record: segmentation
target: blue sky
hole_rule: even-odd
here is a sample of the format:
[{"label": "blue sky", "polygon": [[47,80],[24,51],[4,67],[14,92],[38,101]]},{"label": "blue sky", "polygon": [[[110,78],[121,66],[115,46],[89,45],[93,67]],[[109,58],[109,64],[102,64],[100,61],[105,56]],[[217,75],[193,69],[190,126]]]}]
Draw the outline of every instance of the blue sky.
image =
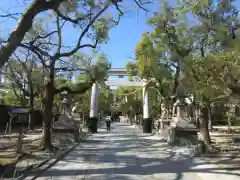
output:
[{"label": "blue sky", "polygon": [[[131,60],[127,57],[134,57],[134,50],[137,44],[141,38],[142,33],[145,31],[150,30],[150,27],[146,25],[147,18],[152,16],[149,12],[147,15],[144,11],[139,10],[130,3],[124,4],[126,8],[124,9],[126,10],[131,8],[131,12],[126,13],[121,19],[120,23],[117,27],[110,30],[109,35],[110,39],[107,44],[101,45],[101,49],[107,56],[111,62],[113,67],[125,67],[126,61]],[[15,13],[23,12],[29,3],[23,3],[25,2],[29,2],[29,0],[1,0],[0,7],[0,13],[4,15],[4,11]],[[9,32],[13,30],[16,24],[16,21],[11,19],[5,19],[4,21],[0,21],[0,35],[7,37]],[[72,30],[67,30],[64,40],[66,44],[71,44],[77,40],[77,32],[71,29]],[[154,10],[156,11],[158,7],[157,4],[149,6],[149,10],[153,11]]]},{"label": "blue sky", "polygon": [[151,28],[147,25],[146,24],[147,18],[151,15],[146,16],[146,12],[140,11],[138,15],[136,11],[122,18],[119,24],[116,28],[110,30],[109,36],[110,38],[109,42],[101,48],[104,52],[106,52],[112,64],[112,67],[125,67],[126,62],[132,59],[128,58],[129,57],[134,57],[134,51],[137,44],[140,40],[143,32],[146,31],[150,31]]}]

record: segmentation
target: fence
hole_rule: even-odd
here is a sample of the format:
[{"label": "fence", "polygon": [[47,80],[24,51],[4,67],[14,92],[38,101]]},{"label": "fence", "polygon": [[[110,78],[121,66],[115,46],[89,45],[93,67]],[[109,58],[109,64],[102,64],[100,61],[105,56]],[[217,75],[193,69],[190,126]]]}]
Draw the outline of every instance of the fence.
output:
[{"label": "fence", "polygon": [[[0,122],[0,129],[4,129],[9,121],[10,120],[10,116],[9,112],[14,108],[26,108],[28,107],[12,106],[4,105],[0,105],[0,115],[1,113]],[[33,123],[34,125],[38,125],[42,124],[42,117],[43,115],[41,110],[35,109],[33,112],[33,118],[34,122]],[[23,120],[23,124],[27,124],[28,122],[28,113],[24,114],[23,116],[23,114],[18,116],[18,115],[12,119],[12,125],[13,127],[18,125],[17,119],[20,118],[24,119]]]}]

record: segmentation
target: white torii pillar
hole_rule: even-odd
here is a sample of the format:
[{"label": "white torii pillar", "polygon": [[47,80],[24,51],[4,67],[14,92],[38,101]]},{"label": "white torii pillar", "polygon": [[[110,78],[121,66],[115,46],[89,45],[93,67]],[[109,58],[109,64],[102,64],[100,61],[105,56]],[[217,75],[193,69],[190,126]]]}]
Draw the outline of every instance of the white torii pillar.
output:
[{"label": "white torii pillar", "polygon": [[94,83],[92,86],[91,99],[90,110],[90,114],[89,119],[87,123],[88,129],[89,132],[93,133],[97,133],[98,117],[98,106],[97,99],[99,92],[99,88],[97,83]]},{"label": "white torii pillar", "polygon": [[147,85],[146,87],[147,83],[147,82],[148,81],[144,80],[143,87],[143,133],[152,133],[152,119],[149,113],[149,107],[148,94]]},{"label": "white torii pillar", "polygon": [[113,102],[116,102],[117,99],[116,94],[113,94]]}]

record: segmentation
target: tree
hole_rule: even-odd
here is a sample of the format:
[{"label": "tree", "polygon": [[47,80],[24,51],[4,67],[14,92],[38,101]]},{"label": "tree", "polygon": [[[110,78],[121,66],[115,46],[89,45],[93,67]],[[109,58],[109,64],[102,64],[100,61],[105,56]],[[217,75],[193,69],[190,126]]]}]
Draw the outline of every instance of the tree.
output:
[{"label": "tree", "polygon": [[42,68],[38,66],[38,65],[35,60],[37,58],[32,55],[30,51],[27,51],[26,54],[22,54],[23,60],[15,54],[14,54],[16,59],[14,60],[9,61],[6,66],[6,72],[5,77],[10,80],[11,80],[11,84],[10,86],[18,89],[15,89],[16,95],[19,91],[21,95],[22,93],[22,98],[27,102],[26,98],[28,99],[29,113],[29,121],[28,126],[29,130],[33,130],[33,120],[34,122],[33,116],[34,104],[35,97],[39,96],[39,95],[43,89],[43,81],[42,77],[43,75],[41,71]]},{"label": "tree", "polygon": [[114,93],[115,93],[118,98],[118,100],[112,105],[115,107],[116,107],[118,112],[121,112],[126,115],[130,118],[130,122],[133,123],[133,118],[142,112],[142,97],[141,88],[129,87],[118,87],[120,88],[116,89]]},{"label": "tree", "polygon": [[[66,0],[50,0],[52,1],[44,0],[35,0],[30,2],[24,13],[20,17],[20,21],[16,26],[13,32],[12,31],[8,39],[9,40],[4,41],[0,50],[0,68],[5,64],[16,49],[20,46],[26,35],[31,29],[34,23],[34,19],[41,13],[47,11],[54,11],[60,17],[64,20],[69,22],[75,25],[79,25],[79,21],[80,22],[87,19],[92,16],[92,12],[98,8],[103,5],[104,7],[98,11],[96,18],[91,18],[91,23],[89,24],[87,29],[94,23],[98,16],[107,10],[110,6],[114,6],[117,11],[119,12],[119,16],[123,16],[123,12],[119,6],[122,0],[107,0],[102,3],[104,4],[95,4],[93,0],[88,1]],[[139,7],[146,10],[143,6],[148,2],[141,1],[137,0],[134,0]],[[84,14],[84,10],[86,7],[90,7],[90,11]],[[99,33],[105,33],[102,28],[99,29]],[[77,52],[80,47],[76,47],[73,52]],[[65,54],[66,57],[72,54]],[[113,21],[117,24],[118,24],[118,21]],[[58,58],[62,56],[57,55]],[[86,30],[84,34],[88,31]],[[80,39],[79,44],[80,45]]]},{"label": "tree", "polygon": [[[95,14],[91,15],[93,19],[81,22],[83,27],[81,27],[82,31],[77,44],[70,50],[66,50],[62,44],[62,38],[63,34],[62,29],[65,23],[64,16],[58,13],[56,15],[54,18],[56,21],[56,30],[49,33],[43,30],[44,37],[39,38],[37,35],[33,36],[33,39],[29,38],[25,42],[21,44],[21,48],[27,49],[32,51],[39,58],[40,62],[44,68],[44,70],[47,74],[45,78],[43,101],[44,107],[43,114],[44,112],[44,118],[43,129],[44,139],[43,143],[44,149],[48,149],[51,150],[52,148],[50,140],[50,134],[52,114],[53,102],[55,94],[61,93],[63,91],[67,91],[71,93],[84,93],[87,89],[91,87],[94,79],[95,82],[97,76],[91,76],[89,82],[82,84],[80,90],[76,90],[77,86],[73,92],[69,86],[63,87],[57,89],[54,83],[54,80],[56,76],[56,72],[63,71],[82,70],[79,68],[84,68],[80,57],[74,55],[78,50],[82,48],[87,47],[95,48],[97,44],[103,42],[107,35],[104,29],[109,28],[103,24],[98,23],[106,23],[106,19],[100,16],[106,9],[109,5],[109,3],[106,4],[100,4],[100,10]],[[89,74],[93,74],[102,72],[98,68],[102,67],[104,63],[102,65],[98,65],[90,68]],[[86,36],[91,38],[94,42],[94,44],[81,44],[82,39]],[[68,56],[73,56],[68,59],[64,58]],[[94,24],[96,20],[98,24]],[[103,57],[100,62],[104,60]],[[89,11],[86,12],[89,14]],[[86,25],[86,21],[88,24]],[[57,41],[55,44],[55,40]]]},{"label": "tree", "polygon": [[[232,26],[229,27],[236,18],[237,12],[235,7],[228,1],[222,1],[216,6],[210,1],[199,1],[198,4],[185,1],[174,7],[165,6],[162,12],[164,14],[158,14],[150,21],[155,27],[153,33],[155,40],[156,46],[165,47],[165,51],[170,51],[169,59],[173,58],[178,59],[178,63],[182,71],[186,76],[187,87],[191,92],[195,94],[196,99],[200,102],[202,111],[201,132],[202,132],[205,145],[209,147],[211,143],[208,128],[208,123],[211,111],[211,103],[221,100],[228,99],[230,94],[234,92],[234,81],[236,86],[236,77],[238,77],[234,68],[238,68],[238,59],[234,50],[238,42],[235,30],[234,31]],[[190,26],[185,19],[183,22],[180,17],[185,16],[190,13],[194,15],[196,23]],[[212,53],[217,51],[219,53]],[[235,63],[231,62],[232,59]]]},{"label": "tree", "polygon": [[[66,57],[71,57],[81,49],[86,47],[91,48],[96,48],[99,43],[103,43],[108,37],[108,29],[118,24],[120,18],[123,14],[123,12],[119,6],[120,1],[114,1],[108,0],[104,1],[100,1],[96,3],[92,1],[82,1],[54,0],[50,1],[44,0],[36,0],[32,2],[23,14],[18,24],[15,29],[10,35],[8,40],[3,43],[0,52],[0,67],[2,67],[15,50],[20,47],[30,50],[36,54],[43,65],[44,69],[48,74],[45,78],[45,88],[43,101],[44,107],[44,121],[43,125],[44,143],[43,142],[44,149],[52,149],[50,134],[52,111],[54,95],[64,90],[71,91],[68,87],[56,90],[54,86],[55,70],[68,70],[74,66],[70,63],[65,63]],[[75,45],[72,49],[65,48],[63,45],[63,26],[69,23],[80,30],[80,34]],[[56,30],[52,31],[47,31],[36,23],[34,23],[37,15],[47,10],[52,10],[54,13],[52,19],[56,22],[55,24]],[[105,11],[112,6],[118,11],[118,17],[116,21],[111,17],[103,16]],[[93,81],[92,77],[91,82],[85,83],[84,88],[80,91],[83,92],[89,88]],[[83,43],[84,38],[94,41],[92,44]],[[26,38],[29,31],[34,34],[30,40]],[[134,0],[138,6],[142,8],[143,3],[140,3],[136,0]],[[56,67],[57,63],[61,67]],[[38,28],[34,28],[34,24]]]},{"label": "tree", "polygon": [[136,62],[138,73],[141,78],[150,79],[154,78],[155,79],[155,83],[154,85],[152,84],[162,98],[165,99],[165,104],[168,101],[171,94],[170,90],[172,86],[171,84],[172,80],[172,73],[171,67],[168,63],[167,59],[164,55],[164,49],[160,49],[159,47],[155,47],[153,41],[154,40],[151,36],[150,33],[144,33],[141,40],[138,44],[135,51],[135,55],[137,60]]},{"label": "tree", "polygon": [[125,65],[128,74],[129,74],[128,78],[131,82],[133,80],[133,76],[137,76],[138,72],[138,70],[136,62],[127,62],[126,67]]}]

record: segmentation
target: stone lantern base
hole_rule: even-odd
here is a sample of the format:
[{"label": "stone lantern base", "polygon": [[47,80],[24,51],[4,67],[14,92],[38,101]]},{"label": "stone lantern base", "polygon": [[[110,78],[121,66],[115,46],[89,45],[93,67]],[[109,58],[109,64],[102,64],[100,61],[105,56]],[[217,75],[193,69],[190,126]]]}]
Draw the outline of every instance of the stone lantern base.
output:
[{"label": "stone lantern base", "polygon": [[98,125],[98,117],[89,117],[89,119],[87,121],[88,132],[93,133],[97,133]]},{"label": "stone lantern base", "polygon": [[153,122],[152,118],[143,118],[143,133],[152,133],[152,120]]}]

